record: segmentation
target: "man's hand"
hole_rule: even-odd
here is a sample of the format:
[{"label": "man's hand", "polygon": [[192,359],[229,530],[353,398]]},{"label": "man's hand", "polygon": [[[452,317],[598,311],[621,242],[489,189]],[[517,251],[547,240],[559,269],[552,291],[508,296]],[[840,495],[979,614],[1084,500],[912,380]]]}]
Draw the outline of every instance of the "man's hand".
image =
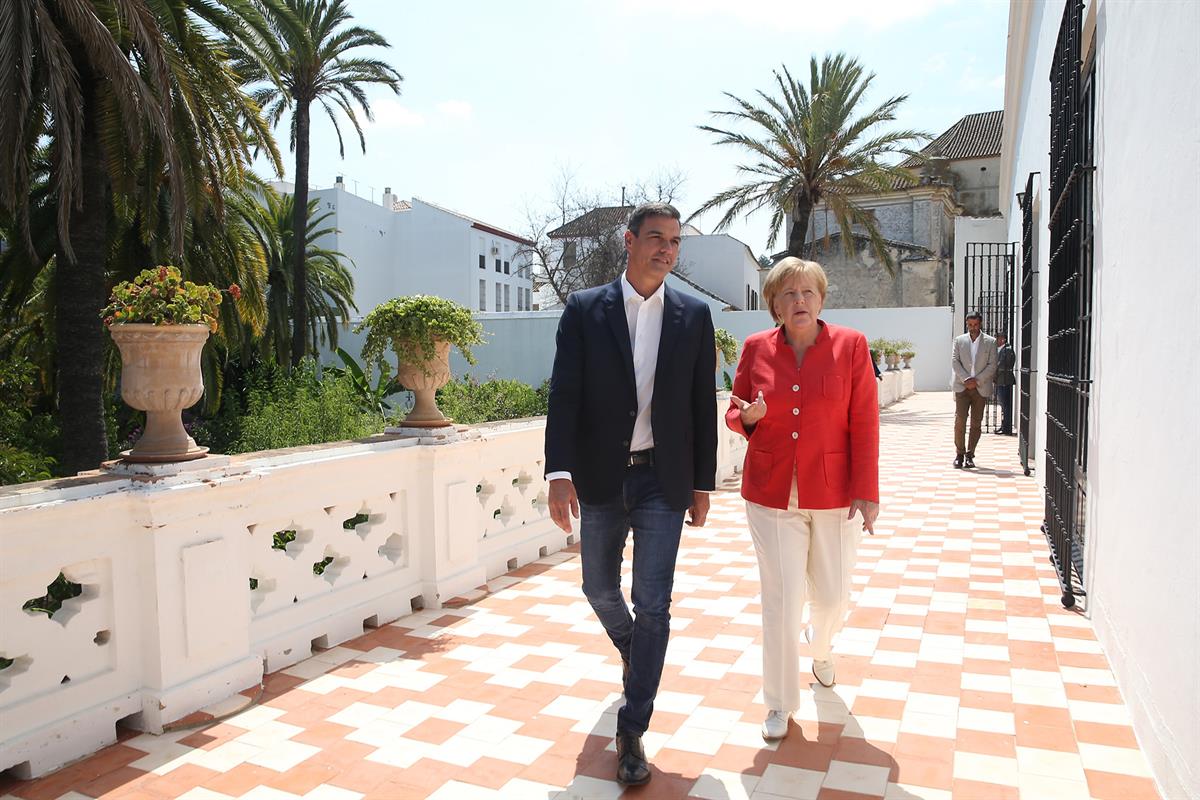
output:
[{"label": "man's hand", "polygon": [[767,413],[767,409],[762,391],[760,390],[755,400],[751,403],[743,400],[735,395],[731,398],[740,411],[741,421],[744,427],[749,427],[757,424]]},{"label": "man's hand", "polygon": [[967,378],[964,382],[964,387],[967,389],[976,389],[978,385],[977,379],[973,378]]},{"label": "man's hand", "polygon": [[871,501],[856,499],[850,504],[847,520],[853,519],[856,512],[861,512],[863,519],[863,528],[868,531],[871,535],[874,535],[874,523],[878,517],[880,509],[879,504]]},{"label": "man's hand", "polygon": [[572,529],[571,518],[580,519],[580,510],[575,488],[572,481],[564,478],[550,481],[548,504],[551,518],[554,523],[566,533],[571,533]]},{"label": "man's hand", "polygon": [[695,527],[702,527],[705,523],[710,507],[710,498],[709,493],[700,491],[693,491],[693,502],[688,511],[689,515],[688,525]]}]

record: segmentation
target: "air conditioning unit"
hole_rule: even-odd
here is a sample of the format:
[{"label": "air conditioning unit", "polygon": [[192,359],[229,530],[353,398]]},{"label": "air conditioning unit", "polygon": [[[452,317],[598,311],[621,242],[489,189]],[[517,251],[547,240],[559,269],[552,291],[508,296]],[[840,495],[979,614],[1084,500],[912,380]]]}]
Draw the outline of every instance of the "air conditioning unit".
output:
[{"label": "air conditioning unit", "polygon": [[499,255],[500,251],[499,247],[497,246],[492,246],[490,251],[492,255]]}]

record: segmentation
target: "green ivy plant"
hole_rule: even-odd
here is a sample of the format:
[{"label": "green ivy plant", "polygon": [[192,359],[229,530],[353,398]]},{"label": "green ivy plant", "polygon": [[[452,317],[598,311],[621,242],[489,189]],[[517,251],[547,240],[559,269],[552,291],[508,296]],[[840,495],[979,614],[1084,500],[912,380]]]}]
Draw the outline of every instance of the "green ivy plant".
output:
[{"label": "green ivy plant", "polygon": [[364,363],[373,363],[389,349],[396,353],[400,363],[413,365],[431,361],[435,353],[435,341],[445,341],[455,346],[470,365],[477,363],[470,347],[484,343],[482,325],[475,319],[469,309],[448,299],[429,295],[411,295],[390,300],[374,308],[355,329],[356,334],[367,331],[362,356]]},{"label": "green ivy plant", "polygon": [[[106,326],[129,323],[145,323],[159,325],[206,324],[214,333],[217,329],[217,311],[222,299],[222,291],[208,283],[202,285],[183,280],[180,271],[177,267],[167,265],[141,271],[132,281],[122,281],[113,288],[109,304],[100,312]],[[236,300],[242,295],[238,284],[231,284],[226,291]]]},{"label": "green ivy plant", "polygon": [[728,366],[735,366],[737,361],[739,345],[737,339],[725,329],[717,327],[714,331],[714,336],[717,348],[724,362]]},{"label": "green ivy plant", "polygon": [[907,360],[915,357],[915,352],[913,342],[906,340],[899,340],[894,343],[900,356]]}]

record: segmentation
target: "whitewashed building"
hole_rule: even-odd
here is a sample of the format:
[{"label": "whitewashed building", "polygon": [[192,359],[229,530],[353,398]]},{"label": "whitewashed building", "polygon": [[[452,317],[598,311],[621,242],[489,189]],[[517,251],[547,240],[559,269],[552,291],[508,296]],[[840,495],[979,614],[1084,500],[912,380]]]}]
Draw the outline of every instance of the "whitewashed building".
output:
[{"label": "whitewashed building", "polygon": [[[682,224],[682,240],[677,265],[672,275],[672,287],[700,298],[719,309],[756,310],[760,303],[760,284],[759,265],[748,245],[728,235],[706,235],[691,224]],[[624,252],[623,236],[628,218],[635,206],[626,205],[595,208],[549,232],[547,236],[552,244],[549,260],[568,269],[597,250],[606,248],[618,255]],[[538,306],[542,311],[560,308],[562,303],[548,284],[542,286],[538,296]]]},{"label": "whitewashed building", "polygon": [[[340,179],[332,188],[310,190],[310,197],[318,201],[318,211],[333,214],[324,224],[337,231],[318,240],[321,246],[341,252],[352,261],[358,319],[380,303],[399,296],[419,293],[432,294],[451,299],[475,311],[500,312],[526,311],[532,307],[533,285],[527,247],[531,242],[517,234],[421,199],[401,200],[386,188],[381,203],[372,202],[347,190]],[[279,191],[291,193],[292,184],[279,182],[272,185]]]},{"label": "whitewashed building", "polygon": [[[1200,4],[1190,0],[1133,3],[1126,0],[1011,0],[1009,22],[1000,193],[1008,240],[1021,242],[1019,331],[1022,428],[1019,446],[1046,495],[1046,523],[1064,582],[1064,598],[1091,618],[1163,798],[1200,798],[1200,528],[1194,506],[1200,483],[1200,439],[1195,422],[1195,384],[1200,358],[1188,335],[1200,306],[1200,278],[1194,262],[1200,247],[1200,95],[1195,84],[1200,71]],[[1106,765],[1103,747],[1082,754],[1087,769],[1121,771],[1120,764]],[[1113,680],[1097,669],[1096,682]]]}]

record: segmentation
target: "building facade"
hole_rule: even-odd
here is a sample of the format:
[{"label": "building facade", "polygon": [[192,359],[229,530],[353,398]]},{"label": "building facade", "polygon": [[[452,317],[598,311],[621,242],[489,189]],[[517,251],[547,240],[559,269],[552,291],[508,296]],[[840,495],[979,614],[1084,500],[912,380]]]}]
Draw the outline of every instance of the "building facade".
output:
[{"label": "building facade", "polygon": [[925,161],[910,158],[901,164],[912,170],[913,179],[898,182],[890,192],[856,197],[857,204],[873,216],[893,258],[892,272],[875,257],[863,229],[856,225],[853,246],[844,247],[837,221],[822,202],[817,205],[810,218],[808,237],[814,257],[826,268],[832,288],[828,302],[832,308],[939,306],[953,304],[951,273],[955,263],[955,225],[960,218],[998,218],[1000,146],[1003,111],[967,114],[921,150]]},{"label": "building facade", "polygon": [[[310,198],[317,199],[319,212],[332,214],[325,223],[335,231],[317,240],[320,246],[343,253],[351,261],[355,287],[356,319],[360,319],[381,303],[399,296],[422,293],[448,298],[478,312],[514,312],[530,310],[533,303],[533,286],[527,238],[421,199],[401,200],[385,188],[382,203],[374,203],[347,190],[339,179],[332,188],[310,190]],[[273,183],[276,190],[291,193],[291,183]]]},{"label": "building facade", "polygon": [[[1200,305],[1200,280],[1194,265],[1200,212],[1200,97],[1194,81],[1200,70],[1200,5],[1188,0],[1134,3],[1117,0],[1014,0],[1010,3],[1000,195],[1009,240],[1020,242],[1019,304],[1014,314],[1020,352],[1021,428],[1017,446],[1046,495],[1046,522],[1066,601],[1091,618],[1163,798],[1200,798],[1200,537],[1191,501],[1200,485],[1200,437],[1195,426],[1193,380],[1200,371],[1197,349],[1181,342]],[[1104,771],[1103,759],[1093,758],[1087,768]]]}]

